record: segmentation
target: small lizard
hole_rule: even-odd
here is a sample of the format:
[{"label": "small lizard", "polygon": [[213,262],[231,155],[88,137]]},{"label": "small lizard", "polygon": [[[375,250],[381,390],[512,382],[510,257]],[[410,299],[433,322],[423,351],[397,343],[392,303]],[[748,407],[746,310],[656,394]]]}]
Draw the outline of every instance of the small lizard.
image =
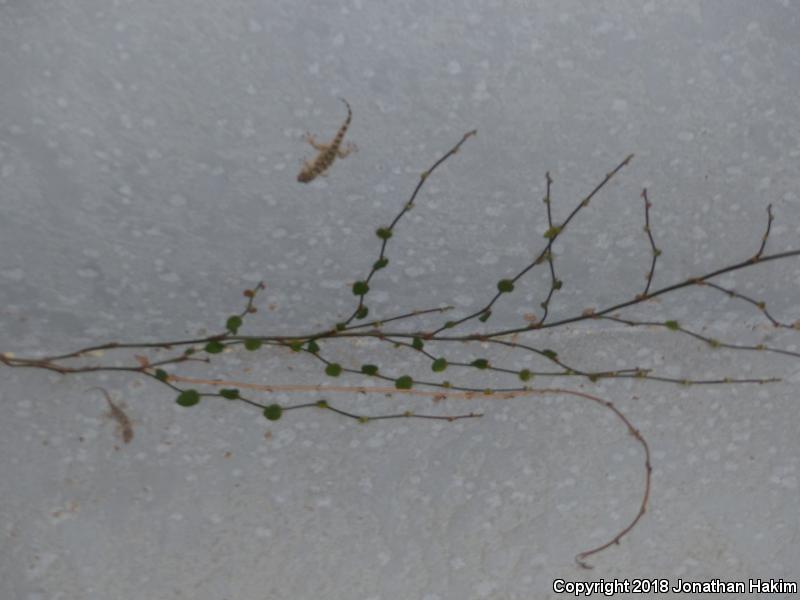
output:
[{"label": "small lizard", "polygon": [[130,443],[134,436],[132,422],[125,412],[116,404],[112,400],[109,393],[103,388],[99,387],[93,387],[88,390],[99,390],[104,395],[109,407],[108,417],[112,418],[116,424],[116,433],[122,440],[126,444]]},{"label": "small lizard", "polygon": [[323,175],[326,170],[332,165],[336,158],[344,158],[357,149],[354,144],[349,144],[342,146],[343,139],[351,122],[352,114],[351,108],[349,104],[344,98],[340,98],[346,105],[348,112],[347,118],[339,129],[333,140],[328,144],[319,144],[312,135],[307,133],[304,139],[316,149],[320,153],[311,161],[305,161],[303,166],[297,177],[297,181],[305,183],[310,182],[318,176]]}]

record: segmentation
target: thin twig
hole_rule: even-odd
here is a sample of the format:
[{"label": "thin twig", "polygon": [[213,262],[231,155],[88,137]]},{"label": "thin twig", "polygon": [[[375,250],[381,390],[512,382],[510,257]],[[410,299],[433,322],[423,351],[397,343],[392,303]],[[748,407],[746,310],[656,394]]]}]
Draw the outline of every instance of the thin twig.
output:
[{"label": "thin twig", "polygon": [[649,212],[652,205],[649,200],[647,194],[647,189],[644,188],[641,195],[644,201],[645,215],[645,223],[644,230],[648,237],[651,246],[652,256],[652,260],[650,268],[647,275],[646,286],[641,296],[646,297],[653,281],[657,260],[661,253],[661,251],[656,247],[653,235],[651,230]]},{"label": "thin twig", "polygon": [[763,235],[760,247],[757,253],[755,254],[754,259],[760,259],[765,249],[771,229],[772,223],[774,218],[772,212],[772,206],[770,203],[767,207],[768,219],[765,233]]},{"label": "thin twig", "polygon": [[[363,283],[369,284],[378,270],[386,266],[388,260],[385,255],[387,246],[396,226],[406,213],[413,208],[415,199],[430,175],[443,163],[458,152],[463,144],[471,137],[477,135],[477,130],[473,130],[464,134],[459,142],[440,158],[427,170],[422,173],[409,199],[389,225],[380,231],[387,232],[380,236],[382,240],[378,259],[373,265]],[[364,309],[364,294],[360,294],[357,306],[349,318],[343,324],[348,326]]]},{"label": "thin twig", "polygon": [[[555,235],[549,238],[545,253],[545,257],[548,263],[551,281],[547,296],[545,300],[540,304],[543,310],[543,316],[538,322],[539,325],[543,324],[546,320],[549,314],[549,308],[550,302],[556,290],[562,288],[562,282],[557,279],[554,266],[553,249],[553,244],[558,235]],[[552,181],[549,171],[546,174],[546,195],[544,201],[546,205],[547,218],[548,222],[548,231],[556,231],[552,216],[552,210],[551,189]]]},{"label": "thin twig", "polygon": [[[544,260],[550,246],[564,231],[573,218],[584,208],[588,206],[592,198],[621,170],[633,159],[634,155],[632,154],[627,157],[610,172],[604,178],[571,212],[561,225],[552,227],[545,233],[548,243],[536,258],[509,280],[513,284],[523,277],[532,269]],[[493,306],[504,292],[498,291],[485,306],[472,313],[461,318],[447,323],[434,331],[433,335],[437,334],[446,329],[453,328],[490,312]],[[539,328],[536,323],[524,329],[530,329]]]}]

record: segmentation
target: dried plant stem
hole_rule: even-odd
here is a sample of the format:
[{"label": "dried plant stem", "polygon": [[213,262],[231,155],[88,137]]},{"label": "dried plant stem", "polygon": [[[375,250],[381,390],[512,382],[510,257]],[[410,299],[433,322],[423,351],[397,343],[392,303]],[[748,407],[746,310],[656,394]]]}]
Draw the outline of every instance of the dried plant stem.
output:
[{"label": "dried plant stem", "polygon": [[[774,327],[800,330],[800,321],[782,322],[766,310],[766,303],[711,281],[716,277],[761,264],[800,256],[800,248],[769,254],[765,254],[774,219],[771,205],[767,207],[767,225],[756,253],[748,258],[653,290],[657,260],[662,251],[655,245],[647,188],[640,193],[644,203],[644,227],[651,253],[644,289],[610,306],[555,317],[551,301],[562,284],[556,274],[553,245],[583,208],[634,158],[631,154],[610,171],[560,222],[553,216],[553,179],[547,172],[545,198],[547,226],[545,247],[511,277],[497,282],[497,289],[478,310],[423,330],[398,327],[421,315],[437,317],[454,308],[449,306],[410,311],[366,321],[369,309],[364,302],[376,273],[388,265],[387,249],[402,218],[412,209],[427,179],[477,132],[469,131],[421,175],[412,192],[390,223],[374,232],[381,241],[378,258],[364,279],[352,284],[357,304],[351,315],[337,324],[293,335],[252,334],[247,336],[237,333],[247,317],[256,311],[255,298],[266,286],[262,283],[244,291],[245,307],[228,318],[224,331],[208,336],[157,342],[114,342],[95,345],[61,354],[31,358],[0,352],[0,363],[10,367],[40,369],[67,375],[104,372],[125,373],[148,377],[178,393],[177,404],[186,407],[196,405],[203,396],[243,402],[262,411],[267,420],[276,421],[284,411],[319,408],[361,422],[407,418],[452,421],[482,417],[482,413],[439,415],[412,412],[366,415],[340,408],[323,399],[286,406],[270,404],[242,395],[242,391],[297,394],[380,394],[463,400],[480,398],[500,400],[543,395],[569,396],[590,401],[612,412],[644,450],[644,487],[636,516],[610,540],[574,557],[579,566],[590,569],[587,559],[620,542],[634,528],[646,512],[651,490],[650,448],[644,437],[612,402],[581,391],[556,387],[533,388],[525,383],[536,377],[581,377],[589,380],[630,378],[684,384],[762,384],[779,380],[773,377],[739,379],[728,377],[697,379],[678,379],[659,375],[648,368],[588,369],[565,362],[554,350],[534,346],[529,339],[542,331],[581,322],[610,321],[632,327],[655,327],[679,332],[714,348],[724,348],[733,351],[763,351],[800,359],[800,351],[759,344],[746,345],[722,341],[699,333],[673,320],[664,321],[622,318],[620,311],[692,286],[704,286],[755,306]],[[314,358],[331,378],[344,374],[365,375],[388,383],[384,386],[365,386],[298,384],[273,385],[178,375],[172,371],[187,362],[210,363],[216,354],[244,349],[255,352],[263,346],[271,351],[301,354]],[[392,373],[393,364],[385,372],[377,365],[365,364],[358,368],[339,365],[332,353],[340,343],[358,339],[390,344],[400,352],[412,352],[436,373],[446,370],[488,370],[500,377],[513,377],[519,387],[479,388]],[[487,323],[499,298],[512,292],[517,281],[546,261],[551,284],[542,303],[541,318],[531,315],[525,325],[456,334],[450,330],[471,322]],[[483,348],[506,348],[532,360],[530,368],[517,369],[480,356],[470,361],[448,359],[441,348],[476,341]],[[213,392],[182,388],[182,384],[211,387]],[[107,353],[118,359],[120,351],[126,357],[122,360],[102,359]],[[115,408],[109,393],[100,387],[111,407]],[[385,331],[384,326],[392,322],[397,331]]]},{"label": "dried plant stem", "polygon": [[[632,530],[645,513],[650,494],[652,469],[650,461],[650,450],[647,442],[638,429],[634,427],[626,415],[611,402],[587,393],[570,389],[558,388],[539,388],[526,390],[497,392],[490,394],[477,391],[454,391],[436,392],[424,390],[366,386],[300,385],[267,385],[219,379],[207,379],[171,376],[170,381],[200,385],[246,388],[270,393],[363,394],[403,395],[432,398],[438,400],[451,400],[455,399],[470,400],[483,397],[500,400],[545,395],[572,396],[590,401],[612,412],[616,418],[624,424],[630,433],[642,447],[644,454],[644,487],[638,511],[633,520],[610,540],[600,546],[578,554],[575,559],[582,568],[592,568],[585,560],[590,556],[596,554],[615,544]],[[334,408],[335,412],[346,416],[359,417]],[[448,420],[456,420],[452,417],[443,417]],[[467,416],[477,416],[474,412]]]}]

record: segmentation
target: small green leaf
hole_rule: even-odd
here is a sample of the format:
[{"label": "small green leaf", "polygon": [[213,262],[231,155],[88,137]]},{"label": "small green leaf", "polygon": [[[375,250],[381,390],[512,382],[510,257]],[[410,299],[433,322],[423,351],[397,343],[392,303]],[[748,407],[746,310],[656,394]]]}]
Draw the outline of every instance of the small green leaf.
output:
[{"label": "small green leaf", "polygon": [[512,280],[508,279],[503,279],[498,282],[497,287],[500,293],[508,293],[514,290],[514,284]]},{"label": "small green leaf", "polygon": [[563,284],[564,283],[560,280],[555,280],[554,282],[553,280],[552,286],[554,290],[559,290],[562,288]]},{"label": "small green leaf", "polygon": [[560,232],[561,231],[561,227],[557,226],[552,226],[544,233],[543,237],[544,237],[551,240],[555,238]]},{"label": "small green leaf", "polygon": [[519,376],[520,380],[526,382],[533,378],[533,375],[530,370],[526,369],[524,369],[519,372]]},{"label": "small green leaf", "polygon": [[664,325],[669,329],[675,331],[679,330],[680,328],[678,321],[674,320],[669,320],[664,323]]},{"label": "small green leaf", "polygon": [[230,400],[234,400],[239,399],[239,390],[235,388],[227,388],[219,390],[219,394],[224,398]]},{"label": "small green leaf", "polygon": [[403,375],[395,380],[395,387],[398,389],[411,389],[413,385],[413,379],[407,375]]},{"label": "small green leaf", "polygon": [[424,345],[422,339],[418,337],[414,337],[412,341],[412,347],[417,350],[420,351],[423,349]]},{"label": "small green leaf", "polygon": [[281,405],[277,404],[271,404],[264,409],[263,414],[265,418],[271,421],[276,421],[280,419],[282,415],[283,409]]},{"label": "small green leaf", "polygon": [[442,357],[434,360],[431,366],[433,372],[442,372],[447,368],[448,364],[447,360]]},{"label": "small green leaf", "polygon": [[337,323],[335,327],[337,331],[343,331],[345,330],[347,326],[346,323],[342,322],[338,323]]},{"label": "small green leaf", "polygon": [[358,296],[362,296],[368,293],[369,289],[368,284],[364,281],[358,281],[353,284],[352,291],[354,295]]},{"label": "small green leaf", "polygon": [[485,369],[489,367],[489,361],[486,359],[481,358],[473,361],[472,360],[471,366],[475,367],[479,369]]},{"label": "small green leaf", "polygon": [[329,408],[328,402],[326,400],[322,399],[316,402],[316,406],[324,409]]},{"label": "small green leaf", "polygon": [[226,329],[235,335],[242,324],[242,319],[239,315],[235,315],[228,318],[226,322]]},{"label": "small green leaf", "polygon": [[327,365],[325,369],[325,373],[329,376],[334,377],[338,377],[342,372],[342,366],[337,363],[332,363]]},{"label": "small green leaf", "polygon": [[190,389],[184,391],[180,393],[176,399],[176,403],[181,406],[186,407],[194,406],[199,403],[200,399],[200,395],[198,391],[194,389]]},{"label": "small green leaf", "polygon": [[448,321],[444,324],[444,328],[448,329],[456,326],[456,322],[454,321]]},{"label": "small green leaf", "polygon": [[255,338],[247,338],[244,343],[245,348],[249,351],[255,351],[262,347],[263,343],[261,339]]},{"label": "small green leaf", "polygon": [[392,230],[385,227],[381,227],[376,230],[376,234],[379,238],[383,240],[387,240],[392,237]]},{"label": "small green leaf", "polygon": [[204,350],[208,353],[213,354],[221,353],[224,349],[225,345],[220,342],[216,340],[207,343]]},{"label": "small green leaf", "polygon": [[552,360],[556,360],[557,358],[557,354],[554,350],[546,349],[542,351],[542,355]]},{"label": "small green leaf", "polygon": [[491,314],[492,314],[490,310],[486,310],[488,311],[483,312],[478,318],[479,321],[485,323],[490,318]]},{"label": "small green leaf", "polygon": [[357,319],[362,319],[366,318],[369,313],[369,310],[367,306],[363,305],[362,306],[358,308],[355,315]]},{"label": "small green leaf", "polygon": [[303,342],[301,341],[293,341],[288,344],[291,350],[295,352],[299,352],[301,351],[303,346]]},{"label": "small green leaf", "polygon": [[384,257],[375,262],[373,265],[373,269],[375,270],[379,270],[385,268],[388,264],[388,258]]},{"label": "small green leaf", "polygon": [[377,365],[371,364],[365,364],[361,366],[361,372],[367,375],[372,376],[376,375],[379,369]]},{"label": "small green leaf", "polygon": [[320,348],[317,343],[313,340],[310,340],[307,345],[307,349],[309,353],[315,354],[319,352]]},{"label": "small green leaf", "polygon": [[165,382],[169,378],[168,374],[165,370],[161,369],[156,369],[155,373],[155,377],[160,381]]}]

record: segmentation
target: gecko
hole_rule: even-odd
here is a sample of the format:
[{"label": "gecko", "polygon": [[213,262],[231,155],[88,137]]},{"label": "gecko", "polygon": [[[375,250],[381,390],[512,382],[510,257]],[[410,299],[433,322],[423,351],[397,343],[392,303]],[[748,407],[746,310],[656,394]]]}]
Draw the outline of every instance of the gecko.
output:
[{"label": "gecko", "polygon": [[124,411],[116,404],[112,400],[109,393],[103,388],[99,387],[93,387],[88,390],[99,390],[104,395],[109,407],[109,412],[105,414],[116,422],[116,433],[122,440],[126,444],[130,443],[133,438],[134,434],[132,423],[130,419]]},{"label": "gecko", "polygon": [[343,139],[351,122],[352,112],[350,105],[344,98],[340,98],[347,108],[348,114],[346,119],[337,132],[333,140],[328,144],[319,144],[312,135],[307,133],[304,139],[320,152],[312,161],[305,161],[296,181],[307,183],[322,175],[332,165],[336,158],[344,158],[358,149],[353,143],[342,146]]}]

